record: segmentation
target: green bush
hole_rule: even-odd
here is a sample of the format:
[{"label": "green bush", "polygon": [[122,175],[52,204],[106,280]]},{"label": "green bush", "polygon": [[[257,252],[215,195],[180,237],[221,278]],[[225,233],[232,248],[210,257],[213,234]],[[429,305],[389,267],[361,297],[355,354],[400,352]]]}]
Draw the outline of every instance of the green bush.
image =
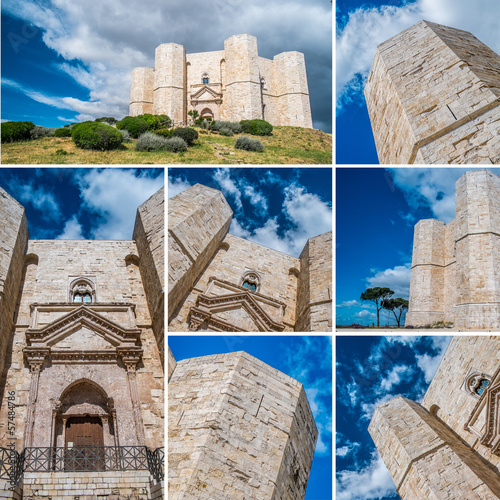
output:
[{"label": "green bush", "polygon": [[30,140],[31,138],[30,132],[36,126],[31,122],[11,121],[13,122],[6,122],[1,124],[1,143],[20,141]]},{"label": "green bush", "polygon": [[40,139],[46,137],[53,137],[56,129],[54,128],[49,128],[45,127],[35,126],[30,132],[30,138],[33,140]]},{"label": "green bush", "polygon": [[233,131],[233,133],[238,134],[242,132],[242,128],[239,122],[235,122],[223,121],[215,120],[217,121],[212,121],[209,125],[210,129],[216,131],[221,132],[219,131],[223,128],[227,128]]},{"label": "green bush", "polygon": [[243,132],[248,133],[253,135],[266,136],[271,135],[273,128],[271,124],[264,120],[255,119],[253,120],[247,120],[239,121]]},{"label": "green bush", "polygon": [[149,126],[142,118],[136,117],[127,116],[121,120],[116,123],[116,128],[120,130],[127,130],[133,138],[137,138],[141,135],[148,130]]},{"label": "green bush", "polygon": [[138,138],[134,148],[138,151],[147,151],[149,152],[154,151],[165,150],[165,146],[167,139],[156,134],[151,132],[146,132]]},{"label": "green bush", "polygon": [[122,143],[123,135],[116,129],[106,124],[97,122],[83,122],[72,127],[71,132],[72,137],[77,147],[84,149],[97,150],[103,151],[107,150],[118,149]]},{"label": "green bush", "polygon": [[148,130],[153,131],[162,128],[166,128],[171,127],[172,123],[170,119],[167,115],[163,115],[143,114],[136,117],[143,120],[148,126]]},{"label": "green bush", "polygon": [[60,129],[56,129],[54,133],[55,137],[70,137],[72,136],[70,128],[58,128]]},{"label": "green bush", "polygon": [[173,129],[163,128],[161,129],[155,130],[154,133],[163,137],[168,138],[172,137]]},{"label": "green bush", "polygon": [[237,138],[235,144],[235,148],[244,150],[249,151],[261,152],[264,150],[264,146],[260,140],[247,137],[248,136],[241,136]]},{"label": "green bush", "polygon": [[117,123],[117,120],[113,117],[101,117],[94,120],[96,122],[107,123],[105,124],[113,125]]},{"label": "green bush", "polygon": [[183,139],[179,137],[173,137],[169,139],[166,139],[166,143],[165,147],[166,151],[175,152],[183,152],[187,151],[188,147],[188,146],[184,139]]},{"label": "green bush", "polygon": [[235,134],[234,133],[232,129],[227,127],[222,127],[219,131],[220,135],[231,137]]},{"label": "green bush", "polygon": [[198,139],[199,135],[197,131],[192,128],[185,127],[187,128],[178,128],[173,130],[172,135],[174,137],[179,137],[183,139],[186,143],[190,147],[196,139]]}]

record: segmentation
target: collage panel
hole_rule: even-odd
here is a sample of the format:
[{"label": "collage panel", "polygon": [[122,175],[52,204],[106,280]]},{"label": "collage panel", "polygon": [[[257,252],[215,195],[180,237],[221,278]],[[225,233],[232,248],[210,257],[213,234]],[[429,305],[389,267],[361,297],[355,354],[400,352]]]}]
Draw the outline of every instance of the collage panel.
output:
[{"label": "collage panel", "polygon": [[205,336],[173,335],[169,339],[169,440],[168,445],[169,467],[169,497],[178,498],[182,495],[203,499],[261,498],[332,499],[332,337],[327,335],[318,336],[256,335]]},{"label": "collage panel", "polygon": [[332,165],[332,5],[320,0],[291,6],[283,0],[254,0],[250,2],[190,0],[182,3],[156,2],[146,8],[137,8],[136,2],[125,2],[117,16],[115,0],[90,1],[92,6],[48,1],[42,7],[38,0],[7,1],[2,4],[2,141],[1,160],[3,164],[179,164],[311,164]]},{"label": "collage panel", "polygon": [[163,303],[164,237],[164,169],[4,168],[0,172],[1,287],[0,358],[1,385],[0,428],[0,497],[17,499],[44,498],[161,498],[163,485],[164,409],[164,307]]},{"label": "collage panel", "polygon": [[375,0],[366,5],[358,0],[337,0],[336,5],[336,84],[337,88],[336,139],[336,164],[343,164],[443,165],[454,164],[500,164],[500,142],[498,131],[500,112],[498,93],[500,82],[500,27],[498,3],[494,0],[484,0],[479,10],[474,3],[463,0],[452,2],[445,0],[426,1],[422,0]]}]

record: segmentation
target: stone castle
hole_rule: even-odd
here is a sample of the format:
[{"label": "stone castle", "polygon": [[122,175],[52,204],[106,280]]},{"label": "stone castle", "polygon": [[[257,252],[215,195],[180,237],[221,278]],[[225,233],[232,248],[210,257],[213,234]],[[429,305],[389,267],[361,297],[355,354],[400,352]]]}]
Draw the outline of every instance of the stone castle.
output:
[{"label": "stone castle", "polygon": [[228,234],[233,212],[221,192],[198,183],[183,192],[171,198],[168,203],[169,260],[168,281],[168,331],[221,331],[228,332],[269,331],[332,332],[332,232],[326,233],[309,239],[299,257],[290,256],[233,235]]},{"label": "stone castle", "polygon": [[365,95],[380,164],[428,164],[469,163],[500,164],[500,56],[485,45],[468,32],[425,21],[421,21],[378,46],[365,88]]},{"label": "stone castle", "polygon": [[425,395],[421,404],[402,397],[397,397],[376,408],[368,429],[383,460],[393,479],[400,497],[404,500],[427,499],[500,499],[500,461],[499,450],[500,436],[499,413],[500,369],[500,348],[498,336],[461,336],[453,338]]},{"label": "stone castle", "polygon": [[0,188],[0,375],[0,497],[18,499],[50,498],[54,500],[134,499],[139,500],[162,498],[162,467],[164,428],[164,376],[163,372],[164,330],[164,199],[162,189],[138,208],[132,240],[127,241],[61,240],[30,240],[24,208]]},{"label": "stone castle", "polygon": [[206,356],[183,360],[177,363],[169,349],[168,367],[169,379],[169,440],[168,445],[169,469],[169,499],[226,500],[242,499],[281,500],[304,500],[318,433],[302,384],[244,352]]},{"label": "stone castle", "polygon": [[188,124],[188,111],[196,109],[201,117],[234,122],[252,119],[263,119],[276,126],[282,125],[312,128],[312,122],[304,55],[298,52],[287,52],[276,55],[272,60],[258,56],[256,37],[244,34],[231,36],[224,43],[224,50],[218,51],[187,54],[183,46],[175,43],[166,43],[157,47],[155,53],[155,68],[139,67],[132,71],[129,115],[134,116],[146,113],[166,114],[177,124]]},{"label": "stone castle", "polygon": [[406,326],[419,326],[432,325],[439,321],[452,322],[458,329],[500,329],[500,290],[498,286],[500,279],[500,177],[485,169],[466,172],[456,183],[456,218],[447,224],[435,219],[420,220],[415,226],[411,274],[409,308],[406,318]]}]

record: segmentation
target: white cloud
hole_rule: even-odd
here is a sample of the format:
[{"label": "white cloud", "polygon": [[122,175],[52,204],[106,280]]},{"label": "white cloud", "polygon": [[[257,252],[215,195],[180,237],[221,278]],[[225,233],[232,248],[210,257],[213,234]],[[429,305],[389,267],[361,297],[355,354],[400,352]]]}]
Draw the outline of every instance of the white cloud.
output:
[{"label": "white cloud", "polygon": [[176,178],[169,175],[168,180],[167,197],[168,199],[191,187],[190,183],[180,177]]},{"label": "white cloud", "polygon": [[55,239],[65,239],[69,240],[84,239],[82,229],[83,231],[82,225],[78,221],[77,215],[72,216],[65,224],[62,234]]},{"label": "white cloud", "polygon": [[409,297],[410,278],[411,271],[410,266],[412,265],[408,263],[404,266],[396,266],[392,269],[388,269],[381,271],[375,271],[375,275],[367,278],[367,286],[371,288],[376,287],[387,287],[395,292],[393,297],[400,297],[406,299]]},{"label": "white cloud", "polygon": [[365,309],[357,313],[355,313],[355,317],[362,319],[376,319],[377,316],[376,313],[369,312],[369,311]]},{"label": "white cloud", "polygon": [[431,337],[433,346],[437,350],[437,354],[433,356],[426,353],[422,355],[416,355],[417,363],[419,367],[424,373],[425,380],[428,384],[432,380],[442,359],[452,337],[444,336],[437,337]]},{"label": "white cloud", "polygon": [[343,103],[355,99],[362,100],[362,89],[373,59],[377,45],[423,19],[470,32],[498,53],[500,52],[500,39],[497,34],[500,30],[499,16],[490,15],[494,12],[498,12],[498,0],[482,0],[479,9],[477,3],[469,0],[418,0],[399,7],[384,5],[377,8],[360,9],[350,12],[344,27],[337,32],[336,53],[337,107],[341,108]]},{"label": "white cloud", "polygon": [[131,239],[137,208],[163,186],[163,179],[161,175],[155,178],[149,177],[145,172],[137,177],[132,169],[121,169],[109,168],[102,170],[89,170],[79,176],[79,182],[82,199],[87,207],[102,217],[102,223],[93,229],[92,237],[96,239],[106,239],[110,240]]},{"label": "white cloud", "polygon": [[36,186],[36,181],[26,182],[16,178],[14,178],[9,187],[11,191],[17,200],[24,204],[30,204],[36,209],[40,211],[43,218],[47,220],[57,220],[61,215],[60,207],[54,195],[46,190],[45,188]]},{"label": "white cloud", "polygon": [[336,306],[339,307],[348,307],[346,308],[355,307],[359,307],[363,305],[358,301],[356,300],[351,300],[349,301],[345,301],[338,305]]},{"label": "white cloud", "polygon": [[236,205],[236,210],[241,210],[243,209],[241,198],[242,198],[242,194],[238,186],[236,181],[231,178],[231,173],[230,169],[218,168],[220,169],[216,169],[212,177],[213,179],[218,185],[226,198],[231,198]]},{"label": "white cloud", "polygon": [[346,440],[345,444],[343,446],[337,447],[336,448],[336,455],[342,458],[343,458],[351,454],[356,452],[356,451],[361,445],[361,443],[353,442],[349,441],[351,440]]},{"label": "white cloud", "polygon": [[396,493],[395,486],[389,473],[377,451],[374,451],[370,461],[365,467],[357,471],[347,470],[340,471],[337,475],[336,496],[336,500],[377,500]]},{"label": "white cloud", "polygon": [[380,382],[380,391],[391,391],[393,387],[398,385],[407,378],[409,378],[413,373],[413,369],[408,366],[404,365],[396,365]]}]

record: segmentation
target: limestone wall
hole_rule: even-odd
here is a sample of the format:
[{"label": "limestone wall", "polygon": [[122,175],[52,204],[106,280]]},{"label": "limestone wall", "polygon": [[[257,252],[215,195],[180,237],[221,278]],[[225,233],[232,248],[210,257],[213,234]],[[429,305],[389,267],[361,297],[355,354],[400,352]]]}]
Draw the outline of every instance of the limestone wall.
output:
[{"label": "limestone wall", "polygon": [[399,397],[377,407],[369,426],[369,431],[396,485],[399,494],[403,500],[412,500],[416,498],[434,498],[438,499],[457,498],[457,491],[461,498],[497,498],[500,494],[500,479],[497,473],[485,464],[467,445],[463,443],[453,431],[418,404],[405,398]]},{"label": "limestone wall", "polygon": [[148,113],[153,113],[154,75],[154,69],[145,67],[139,67],[132,71],[129,116],[135,116]]},{"label": "limestone wall", "polygon": [[231,222],[232,211],[222,195],[219,191],[198,184],[170,199],[168,204],[169,256],[169,313],[169,324],[177,308],[183,300],[211,258],[226,235]]},{"label": "limestone wall", "polygon": [[164,192],[163,188],[158,191],[138,208],[133,235],[139,256],[139,267],[150,314],[152,321],[152,325],[161,360],[164,360],[164,275],[165,271],[164,260],[165,247],[164,242],[165,221],[164,216]]},{"label": "limestone wall", "polygon": [[126,498],[133,498],[139,500],[150,500],[152,488],[156,493],[157,488],[151,485],[149,471],[138,471],[83,472],[31,473],[24,473],[23,498],[41,497],[45,498],[49,497],[53,500],[73,500],[77,497],[81,500],[94,500],[103,496],[109,500],[120,500]]},{"label": "limestone wall", "polygon": [[332,233],[328,232],[308,240],[300,256],[300,271],[298,284],[296,308],[297,312],[295,331],[321,331],[326,332],[332,330]]},{"label": "limestone wall", "polygon": [[0,255],[0,389],[4,383],[4,366],[8,353],[9,344],[11,340],[16,306],[24,265],[24,261],[28,239],[28,227],[23,207],[6,192],[0,188],[0,232],[1,236]]},{"label": "limestone wall", "polygon": [[[136,374],[147,445],[156,448],[163,439],[163,372],[160,358],[153,333],[145,293],[138,267],[132,264],[127,267],[127,256],[138,254],[134,241],[44,240],[30,240],[27,254],[37,258],[37,265],[29,264],[21,295],[18,318],[14,333],[11,358],[6,366],[6,391],[16,391],[16,444],[18,450],[22,449],[27,413],[27,406],[31,380],[30,370],[24,359],[22,350],[26,345],[26,330],[31,324],[40,327],[65,314],[64,307],[55,307],[53,312],[46,316],[41,316],[35,321],[30,305],[34,303],[50,303],[66,307],[69,299],[69,286],[75,277],[86,276],[95,282],[97,303],[127,304],[136,303],[135,316],[131,319],[141,330],[141,345],[144,351],[143,362]],[[58,375],[58,383],[71,376],[85,378],[97,377],[103,385],[123,382],[124,367],[119,374],[110,372],[108,365],[92,366],[81,364],[71,370],[65,369]],[[121,316],[110,308],[108,312],[102,311],[103,315],[125,327],[131,327],[129,315]],[[4,404],[0,413],[0,443],[6,443],[6,407]],[[57,384],[48,380],[44,382],[44,368],[39,376],[47,388]],[[44,432],[39,434],[49,441],[50,436]],[[110,387],[110,391],[121,390],[119,386]],[[51,399],[47,396],[43,401],[47,403]],[[122,389],[129,391],[126,384]]]},{"label": "limestone wall", "polygon": [[[229,234],[228,233],[223,242],[197,280],[188,296],[183,302],[179,312],[170,324],[171,331],[186,330],[190,309],[194,306],[199,295],[207,293],[212,277],[240,286],[242,275],[248,271],[256,271],[261,277],[260,295],[272,298],[286,305],[285,311],[282,317],[280,311],[272,308],[266,310],[277,321],[282,320],[286,327],[286,331],[293,331],[297,285],[297,277],[291,270],[299,268],[299,259]],[[229,291],[222,289],[211,289],[213,294],[221,295]],[[256,331],[252,323],[248,323],[247,328]]]},{"label": "limestone wall", "polygon": [[169,499],[186,498],[231,500],[235,498],[303,499],[317,436],[317,431],[301,384],[249,355],[242,352],[182,360],[178,363],[170,382],[169,393]]},{"label": "limestone wall", "polygon": [[[312,127],[312,123],[304,55],[298,52],[286,52],[278,55],[272,60],[258,56],[257,39],[250,35],[243,34],[230,37],[224,43],[224,50],[186,54],[182,45],[170,43],[161,45],[156,49],[155,70],[148,68],[135,68],[132,73],[130,112],[132,116],[147,112],[166,114],[177,124],[188,122],[187,110],[196,109],[200,114],[207,108],[212,111],[213,118],[219,120],[238,121],[246,119],[264,119],[275,126],[284,125]],[[210,80],[208,84],[203,84],[202,77],[206,74]],[[261,88],[261,78],[265,79],[265,86]]]},{"label": "limestone wall", "polygon": [[469,33],[426,21],[421,21],[378,46],[365,89],[365,94],[380,163],[490,163],[498,161],[498,144],[497,123],[500,118],[499,79],[500,57]]},{"label": "limestone wall", "polygon": [[[500,364],[499,339],[493,336],[460,336],[452,339],[433,379],[430,384],[422,401],[422,405],[429,410],[434,404],[438,407],[437,416],[481,456],[496,467],[500,467],[500,456],[491,453],[491,449],[482,445],[476,434],[464,428],[479,400],[464,389],[463,385],[468,374],[472,371],[480,371],[492,377]],[[482,433],[486,430],[483,422]]]},{"label": "limestone wall", "polygon": [[186,98],[186,54],[183,46],[175,43],[167,43],[157,47],[155,53],[154,92],[153,114],[166,114],[173,120],[175,124],[185,123],[187,119]]},{"label": "limestone wall", "polygon": [[309,100],[309,96],[304,55],[298,52],[284,52],[274,57],[274,63],[276,66],[276,72],[279,76],[276,82],[280,125],[293,126],[312,128],[312,120]]}]

